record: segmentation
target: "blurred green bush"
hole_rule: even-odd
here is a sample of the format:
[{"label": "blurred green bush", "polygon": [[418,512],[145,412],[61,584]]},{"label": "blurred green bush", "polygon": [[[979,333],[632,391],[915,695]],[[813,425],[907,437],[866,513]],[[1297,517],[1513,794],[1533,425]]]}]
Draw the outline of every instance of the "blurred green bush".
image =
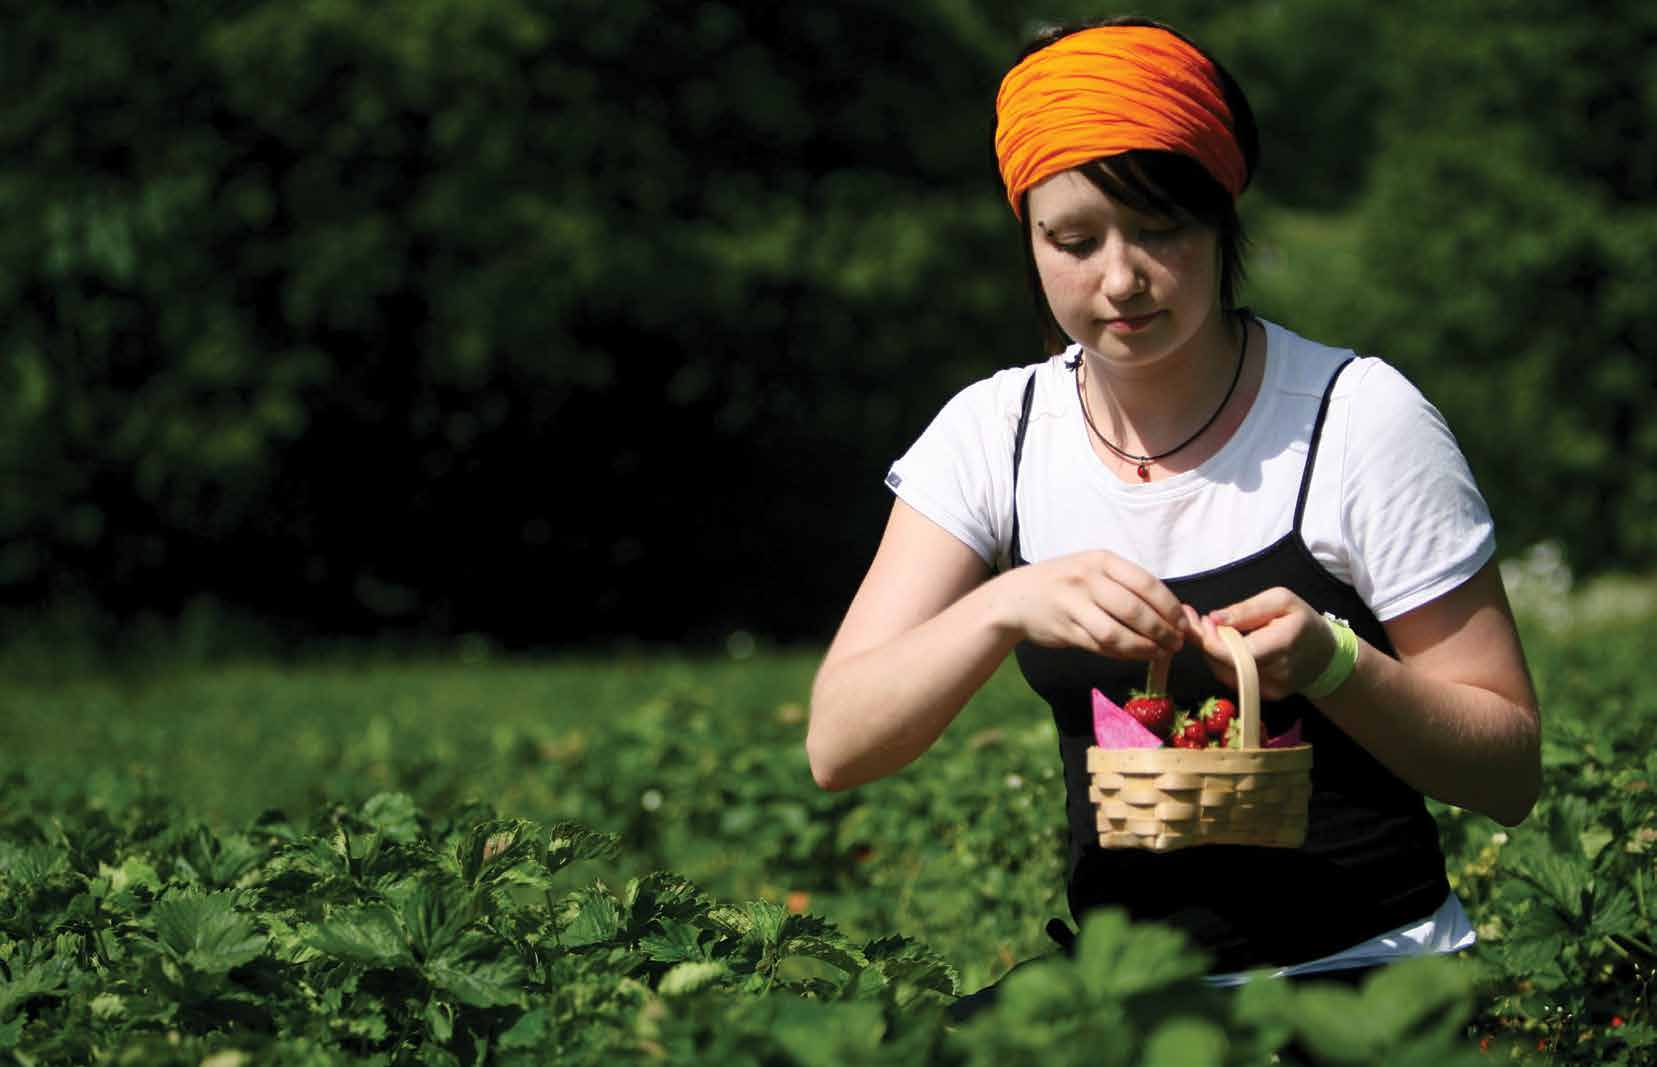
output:
[{"label": "blurred green bush", "polygon": [[[0,600],[15,609],[89,603],[113,619],[180,615],[207,594],[284,632],[448,634],[482,630],[509,644],[558,644],[612,636],[706,639],[734,629],[822,637],[850,595],[889,507],[878,478],[950,393],[977,376],[1039,356],[1010,218],[1000,200],[990,148],[993,91],[1032,23],[1033,5],[949,0],[894,6],[556,0],[189,2],[42,5],[14,15],[0,50]],[[1392,358],[1447,411],[1497,511],[1507,548],[1558,538],[1578,571],[1643,564],[1657,541],[1657,426],[1638,410],[1652,390],[1652,331],[1640,294],[1657,256],[1651,80],[1657,15],[1625,0],[1614,23],[1562,2],[1451,4],[1332,6],[1309,0],[1223,4],[1191,0],[1148,7],[1213,48],[1251,92],[1265,137],[1266,165],[1245,203],[1258,242],[1251,301],[1302,332]],[[1057,19],[1100,12],[1068,1],[1040,10]]]}]

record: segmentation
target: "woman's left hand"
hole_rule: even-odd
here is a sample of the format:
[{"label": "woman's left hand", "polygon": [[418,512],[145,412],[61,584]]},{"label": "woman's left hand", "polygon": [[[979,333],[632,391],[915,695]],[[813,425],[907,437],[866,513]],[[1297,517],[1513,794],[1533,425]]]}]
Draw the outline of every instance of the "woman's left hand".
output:
[{"label": "woman's left hand", "polygon": [[1301,691],[1321,674],[1336,649],[1335,638],[1327,621],[1305,601],[1284,587],[1273,587],[1247,599],[1201,616],[1190,605],[1185,605],[1187,634],[1199,641],[1213,671],[1223,683],[1236,688],[1236,679],[1229,655],[1217,632],[1218,625],[1229,625],[1242,633],[1257,663],[1262,698],[1275,701]]}]

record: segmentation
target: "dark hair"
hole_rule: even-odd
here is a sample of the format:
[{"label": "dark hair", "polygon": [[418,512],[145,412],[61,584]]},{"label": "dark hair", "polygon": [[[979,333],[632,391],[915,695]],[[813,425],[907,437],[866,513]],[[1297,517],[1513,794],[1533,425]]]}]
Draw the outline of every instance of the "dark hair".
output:
[{"label": "dark hair", "polygon": [[[1084,163],[1078,170],[1107,195],[1137,211],[1194,221],[1217,232],[1220,255],[1220,301],[1225,310],[1236,307],[1236,291],[1245,273],[1244,254],[1248,241],[1233,196],[1196,160],[1184,154],[1160,150],[1133,150]],[[1256,171],[1260,154],[1259,136],[1251,108],[1243,91],[1225,68],[1189,37],[1155,20],[1137,16],[1121,16],[1048,27],[1040,31],[1018,56],[1021,60],[1073,33],[1104,26],[1144,26],[1158,28],[1181,39],[1207,57],[1216,69],[1220,88],[1232,117],[1233,132],[1245,161],[1245,189]],[[1068,341],[1049,305],[1034,260],[1026,193],[1021,201],[1022,253],[1047,352],[1066,348]]]}]

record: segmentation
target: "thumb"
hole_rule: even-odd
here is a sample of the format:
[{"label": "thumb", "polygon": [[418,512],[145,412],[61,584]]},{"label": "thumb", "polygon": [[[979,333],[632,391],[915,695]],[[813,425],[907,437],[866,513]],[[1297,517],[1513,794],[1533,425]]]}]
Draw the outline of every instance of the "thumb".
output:
[{"label": "thumb", "polygon": [[1244,633],[1260,628],[1286,613],[1291,608],[1289,591],[1281,588],[1272,588],[1210,613],[1210,617],[1216,625],[1229,625]]}]

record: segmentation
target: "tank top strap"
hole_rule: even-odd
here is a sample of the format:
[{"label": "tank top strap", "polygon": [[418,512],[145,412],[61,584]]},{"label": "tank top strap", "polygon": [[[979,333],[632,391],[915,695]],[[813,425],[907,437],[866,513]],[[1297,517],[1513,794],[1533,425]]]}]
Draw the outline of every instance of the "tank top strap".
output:
[{"label": "tank top strap", "polygon": [[1017,487],[1023,447],[1031,412],[1036,381],[1040,368],[1036,367],[1029,376],[1023,391],[1020,415],[1015,430],[1012,477],[1012,521],[1009,554],[1009,567],[1023,566],[1024,561],[1021,553],[1019,519],[1017,503]]},{"label": "tank top strap", "polygon": [[1315,420],[1308,445],[1308,452],[1298,493],[1292,528],[1296,535],[1300,534],[1321,437],[1334,389],[1340,375],[1357,357],[1353,355],[1340,363],[1332,373],[1325,388]]}]

